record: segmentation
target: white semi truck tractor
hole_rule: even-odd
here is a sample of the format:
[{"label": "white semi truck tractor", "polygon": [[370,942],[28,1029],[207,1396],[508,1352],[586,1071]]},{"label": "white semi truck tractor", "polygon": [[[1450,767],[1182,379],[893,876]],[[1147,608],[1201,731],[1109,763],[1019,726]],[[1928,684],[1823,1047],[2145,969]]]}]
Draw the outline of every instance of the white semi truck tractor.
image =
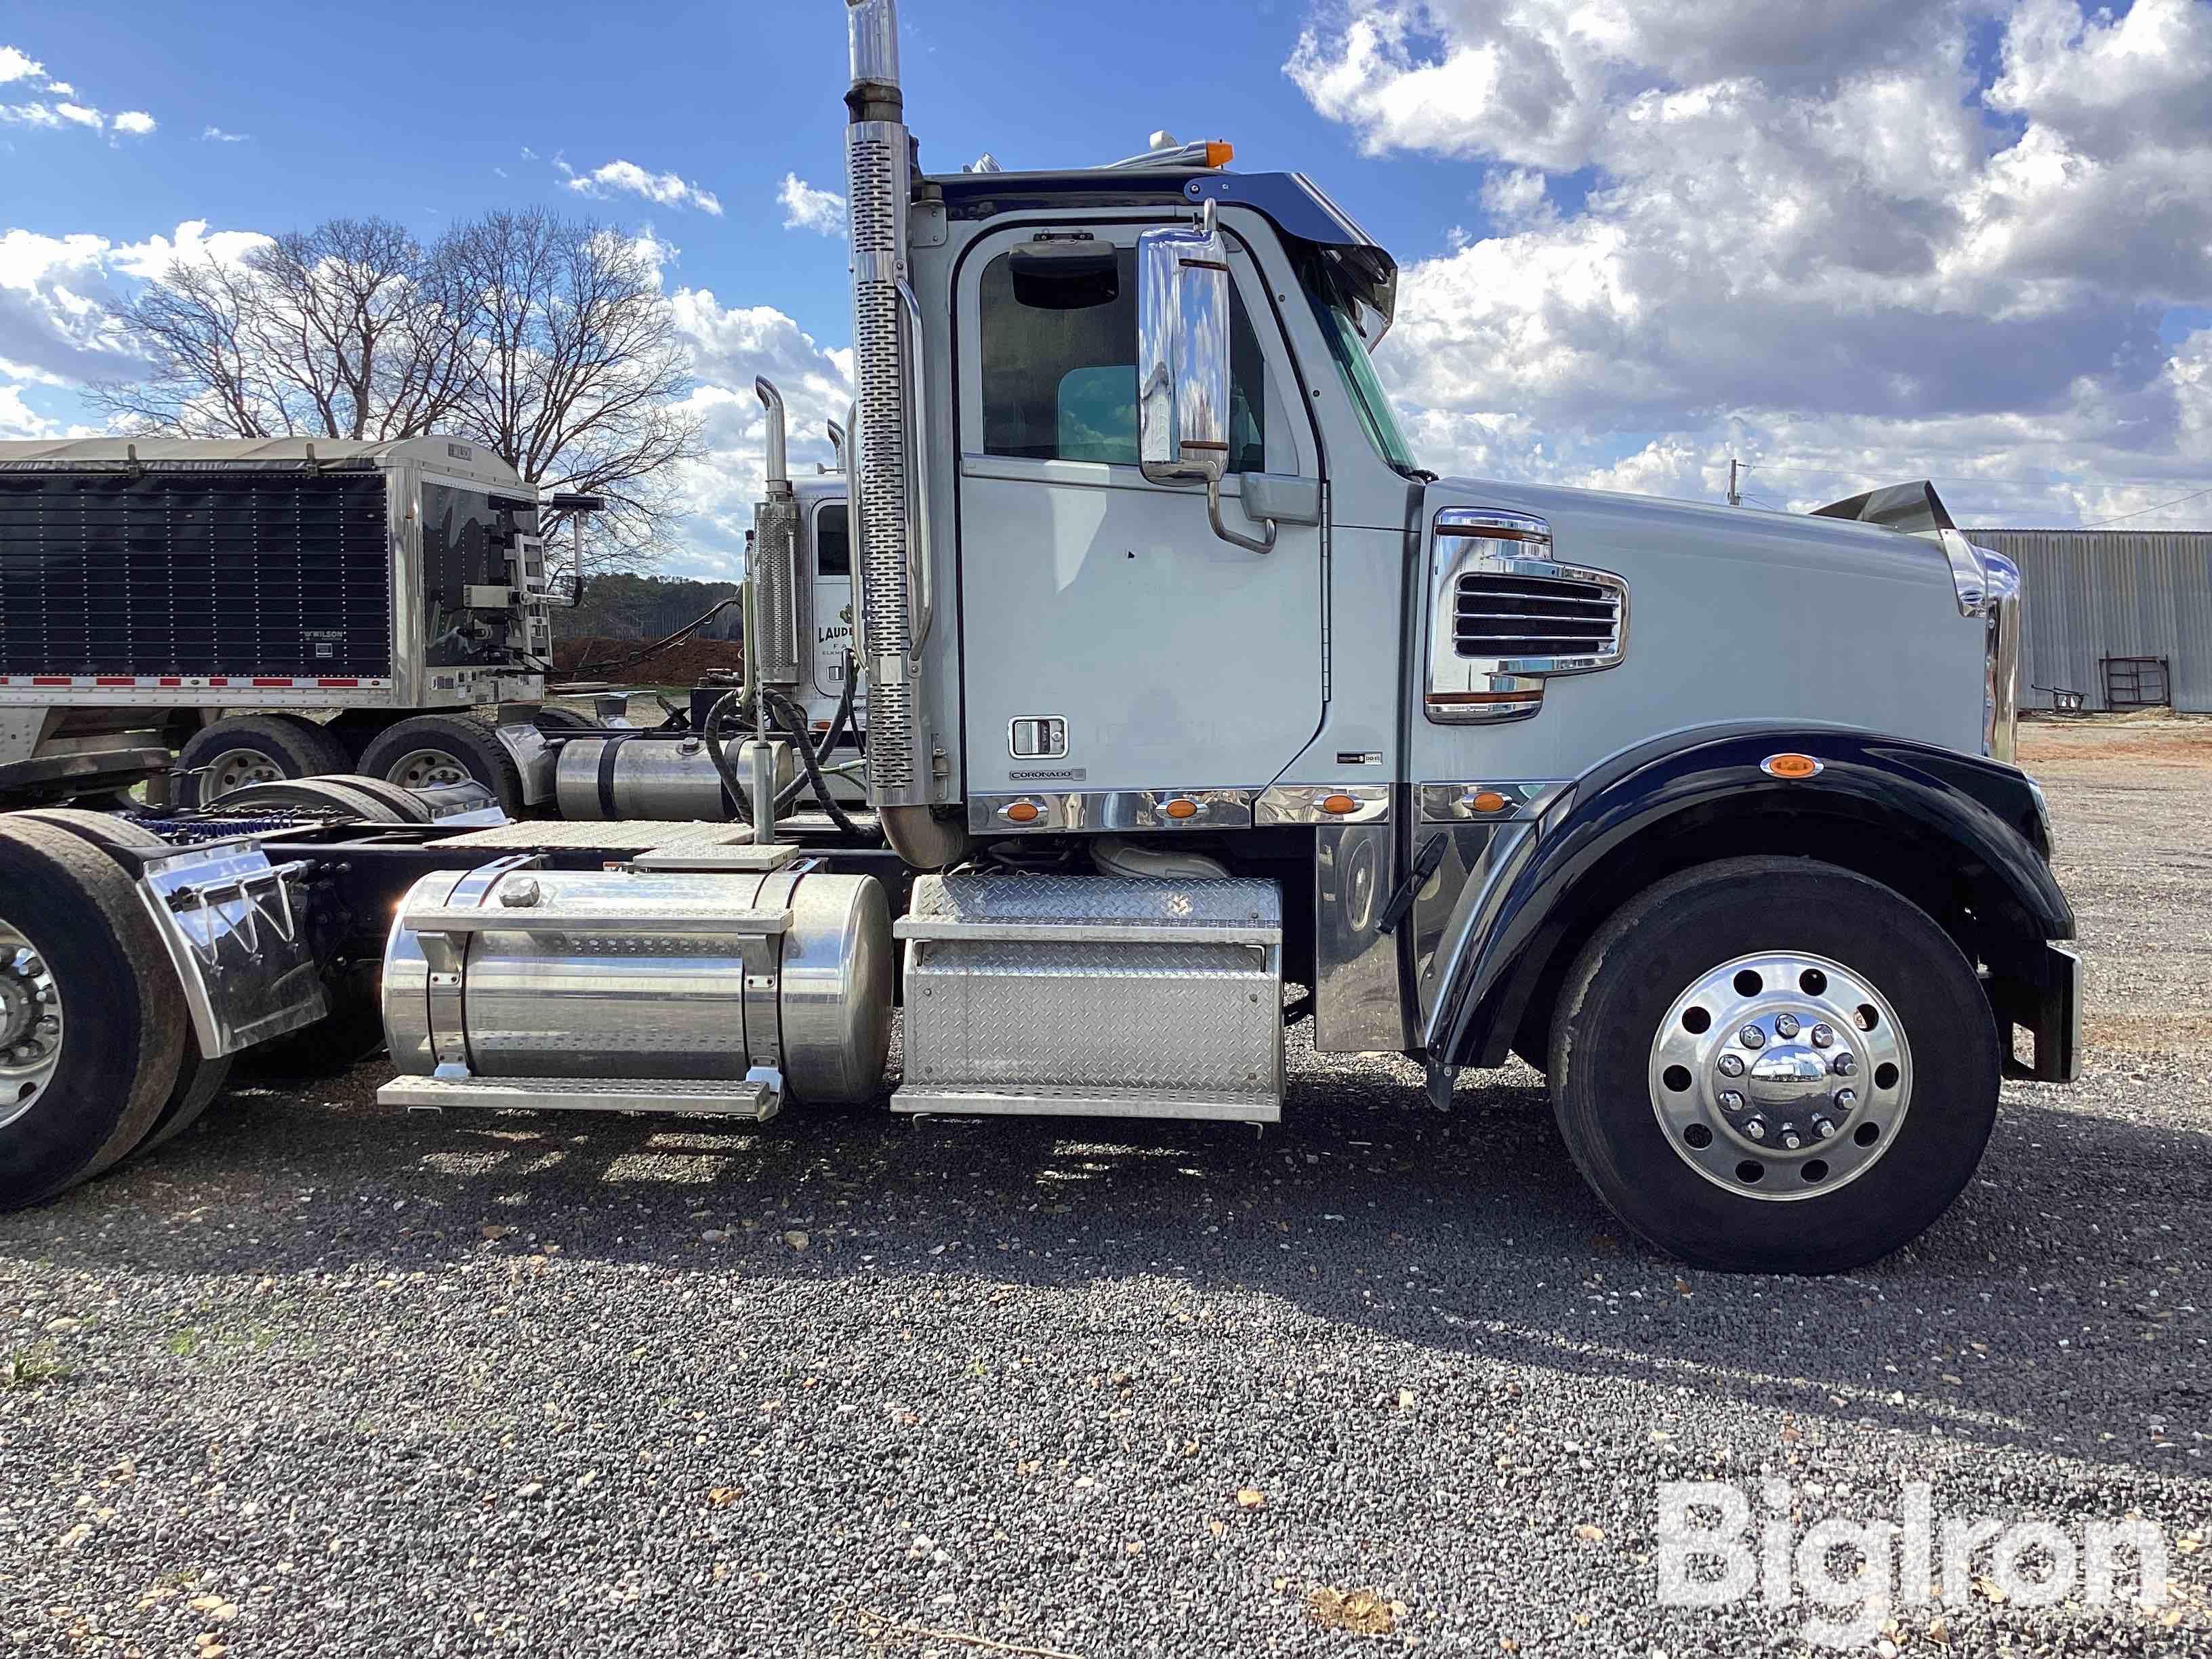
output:
[{"label": "white semi truck tractor", "polygon": [[[892,0],[853,0],[847,129],[857,405],[848,441],[854,659],[866,694],[867,841],[812,812],[780,816],[805,664],[797,486],[772,483],[758,519],[757,659],[737,772],[753,822],[521,823],[475,830],[345,818],[32,821],[0,836],[0,1199],[33,1202],[173,1128],[208,1064],[324,1014],[337,974],[374,962],[398,1107],[691,1113],[752,1120],[857,1101],[902,1114],[1276,1121],[1285,1113],[1284,1028],[1308,1019],[1317,1051],[1412,1056],[1444,1110],[1458,1073],[1523,1057],[1547,1078],[1567,1153],[1629,1228],[1684,1260],[1720,1268],[1826,1273],[1878,1258],[1932,1224],[1970,1182],[2008,1074],[2070,1080],[2078,1068],[2080,976],[2039,792],[2013,761],[2018,579],[1960,533],[1924,483],[1792,516],[1435,475],[1410,448],[1370,361],[1395,308],[1395,264],[1304,176],[1233,172],[1225,144],[1169,143],[1101,168],[922,173],[903,118]],[[902,1075],[884,1071],[894,1006],[903,1006]]]}]

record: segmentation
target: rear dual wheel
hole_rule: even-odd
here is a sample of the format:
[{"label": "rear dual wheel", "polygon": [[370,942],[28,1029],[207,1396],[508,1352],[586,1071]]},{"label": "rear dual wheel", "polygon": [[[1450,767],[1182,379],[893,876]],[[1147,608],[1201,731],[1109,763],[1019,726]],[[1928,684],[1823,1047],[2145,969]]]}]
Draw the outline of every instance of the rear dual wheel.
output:
[{"label": "rear dual wheel", "polygon": [[146,1141],[171,1102],[185,1060],[189,1021],[166,949],[125,872],[105,850],[58,825],[12,817],[0,827],[0,1209],[34,1204],[112,1166]]},{"label": "rear dual wheel", "polygon": [[176,763],[176,800],[180,806],[204,805],[249,785],[344,771],[350,761],[346,745],[335,732],[302,715],[279,713],[228,717],[216,721],[191,736],[179,753]]},{"label": "rear dual wheel", "polygon": [[1553,1027],[1550,1073],[1559,1130],[1583,1174],[1623,1222],[1651,1243],[1696,1265],[1727,1270],[1820,1273],[1850,1270],[1894,1251],[1934,1224],[1970,1182],[1993,1127],[2002,1066],[1994,1022],[1972,965],[1931,918],[1890,889],[1839,867],[1800,859],[1743,858],[1698,867],[1663,881],[1623,908],[1597,932],[1569,973]]}]

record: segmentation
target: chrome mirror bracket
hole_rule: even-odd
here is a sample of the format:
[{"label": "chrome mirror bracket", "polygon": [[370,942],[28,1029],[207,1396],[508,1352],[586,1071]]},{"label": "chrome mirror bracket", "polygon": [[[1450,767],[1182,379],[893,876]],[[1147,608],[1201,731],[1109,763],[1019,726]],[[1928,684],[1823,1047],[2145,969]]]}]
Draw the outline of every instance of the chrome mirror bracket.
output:
[{"label": "chrome mirror bracket", "polygon": [[1277,538],[1278,528],[1276,521],[1271,518],[1261,520],[1265,536],[1255,538],[1233,530],[1225,524],[1222,513],[1220,483],[1218,477],[1207,480],[1207,510],[1210,526],[1218,537],[1245,550],[1262,555],[1271,552]]}]

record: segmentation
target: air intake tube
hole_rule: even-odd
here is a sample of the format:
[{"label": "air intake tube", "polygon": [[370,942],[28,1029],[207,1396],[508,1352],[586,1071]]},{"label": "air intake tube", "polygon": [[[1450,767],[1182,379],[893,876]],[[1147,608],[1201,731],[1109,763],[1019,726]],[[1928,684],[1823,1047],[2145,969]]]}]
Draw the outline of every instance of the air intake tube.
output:
[{"label": "air intake tube", "polygon": [[886,837],[910,866],[933,870],[957,858],[968,845],[965,830],[933,816],[933,751],[919,653],[932,623],[926,480],[915,406],[922,393],[921,314],[909,280],[908,218],[911,189],[911,145],[900,91],[896,0],[848,0],[851,75],[848,103],[848,194],[854,289],[854,339],[857,412],[848,437],[855,575],[868,703],[869,788]]}]

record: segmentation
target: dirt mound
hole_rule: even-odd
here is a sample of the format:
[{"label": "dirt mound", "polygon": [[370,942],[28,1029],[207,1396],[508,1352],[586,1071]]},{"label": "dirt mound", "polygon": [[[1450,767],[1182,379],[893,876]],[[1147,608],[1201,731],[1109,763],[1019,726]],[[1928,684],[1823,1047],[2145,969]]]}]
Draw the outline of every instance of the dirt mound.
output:
[{"label": "dirt mound", "polygon": [[554,653],[556,677],[562,678],[580,678],[632,684],[691,685],[708,672],[741,671],[744,659],[742,642],[691,639],[634,661],[630,661],[647,641],[596,636],[556,640]]}]

